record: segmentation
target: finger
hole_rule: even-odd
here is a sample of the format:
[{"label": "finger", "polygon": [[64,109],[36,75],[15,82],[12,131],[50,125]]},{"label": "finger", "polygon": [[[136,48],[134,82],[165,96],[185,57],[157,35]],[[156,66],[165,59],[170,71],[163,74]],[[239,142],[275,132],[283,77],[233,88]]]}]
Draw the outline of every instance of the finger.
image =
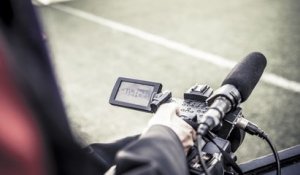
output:
[{"label": "finger", "polygon": [[160,106],[157,111],[156,113],[160,113],[171,114],[174,112],[176,112],[177,108],[179,108],[178,104],[174,102],[170,102],[172,103],[166,103]]}]

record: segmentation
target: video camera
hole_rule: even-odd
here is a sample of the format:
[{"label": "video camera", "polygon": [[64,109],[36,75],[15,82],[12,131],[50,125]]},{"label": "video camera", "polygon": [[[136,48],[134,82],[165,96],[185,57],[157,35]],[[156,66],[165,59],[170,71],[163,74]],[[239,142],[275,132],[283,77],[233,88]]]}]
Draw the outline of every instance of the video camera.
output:
[{"label": "video camera", "polygon": [[[215,91],[208,85],[203,85],[197,84],[189,88],[184,94],[182,99],[172,98],[172,93],[169,91],[162,92],[162,84],[160,83],[120,77],[116,82],[109,100],[110,104],[142,111],[155,113],[161,104],[174,101],[180,104],[180,117],[195,129],[198,135],[197,142],[188,152],[187,159],[191,174],[242,174],[242,171],[236,163],[236,157],[234,153],[242,143],[246,132],[253,135],[257,135],[265,140],[269,140],[264,132],[255,125],[244,118],[241,107],[239,105],[247,99],[259,80],[263,72],[266,65],[266,58],[260,53],[255,52],[248,55],[245,59],[235,66],[223,82],[221,87]],[[274,153],[277,163],[277,170],[280,174],[280,166],[276,150],[274,148]]]},{"label": "video camera", "polygon": [[[180,114],[183,119],[195,129],[197,129],[198,123],[197,123],[204,114],[209,108],[208,104],[206,100],[213,94],[213,89],[207,85],[194,85],[184,93],[184,99],[178,99],[172,98],[172,93],[169,91],[161,92],[162,86],[160,83],[120,77],[116,82],[110,98],[110,104],[147,112],[156,112],[157,109],[161,104],[172,101],[176,101],[180,106]],[[234,128],[234,122],[240,117],[242,117],[241,108],[239,108],[225,116],[223,125],[212,131],[217,136],[215,140],[221,147],[229,153],[234,152],[242,142],[245,134],[243,130]],[[207,143],[203,150],[206,153],[204,157],[212,170],[217,170],[217,165],[221,170],[223,167],[216,164],[225,164],[219,160],[221,152],[219,152],[217,147],[211,143]],[[189,162],[190,171],[197,173],[202,171],[201,170],[196,146],[190,150],[187,158]]]}]

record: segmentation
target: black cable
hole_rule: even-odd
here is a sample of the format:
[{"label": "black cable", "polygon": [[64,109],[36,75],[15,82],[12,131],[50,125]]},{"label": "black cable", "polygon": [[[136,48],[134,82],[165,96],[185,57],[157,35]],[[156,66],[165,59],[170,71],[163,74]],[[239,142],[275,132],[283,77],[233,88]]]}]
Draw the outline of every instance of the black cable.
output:
[{"label": "black cable", "polygon": [[241,129],[242,129],[248,133],[252,135],[255,135],[267,141],[267,142],[271,148],[272,151],[277,165],[277,175],[281,175],[281,167],[278,153],[271,141],[268,137],[263,130],[258,127],[253,123],[242,117],[238,119],[236,125],[234,125]]},{"label": "black cable", "polygon": [[277,165],[277,175],[281,175],[281,168],[279,156],[277,151],[275,147],[272,143],[270,139],[266,136],[267,137],[262,137],[263,139],[267,141],[267,142],[271,148]]},{"label": "black cable", "polygon": [[201,136],[201,135],[198,134],[197,137],[197,142],[198,152],[199,156],[200,164],[201,165],[203,170],[205,174],[206,175],[210,175],[210,174],[206,165],[202,157],[202,148],[204,147],[205,143],[205,142]]}]

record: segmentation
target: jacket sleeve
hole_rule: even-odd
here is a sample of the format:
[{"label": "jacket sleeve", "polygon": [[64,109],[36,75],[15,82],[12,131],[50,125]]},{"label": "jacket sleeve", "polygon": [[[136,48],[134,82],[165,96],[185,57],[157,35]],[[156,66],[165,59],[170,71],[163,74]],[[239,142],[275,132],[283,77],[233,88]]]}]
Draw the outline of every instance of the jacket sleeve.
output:
[{"label": "jacket sleeve", "polygon": [[116,174],[135,175],[141,174],[146,175],[170,175],[168,174],[177,175],[184,175],[188,174],[188,167],[186,162],[186,158],[183,147],[179,139],[175,133],[169,128],[161,125],[154,125],[144,134],[137,140],[128,145],[122,150],[117,154],[116,161]]}]

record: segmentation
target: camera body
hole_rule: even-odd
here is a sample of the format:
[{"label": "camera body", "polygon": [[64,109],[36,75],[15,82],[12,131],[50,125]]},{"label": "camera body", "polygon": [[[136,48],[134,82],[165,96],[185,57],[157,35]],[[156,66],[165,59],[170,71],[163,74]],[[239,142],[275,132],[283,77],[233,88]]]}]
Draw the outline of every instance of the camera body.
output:
[{"label": "camera body", "polygon": [[[203,115],[209,108],[207,100],[213,95],[213,89],[207,85],[195,85],[188,89],[184,94],[184,99],[172,98],[172,93],[169,91],[161,92],[162,84],[148,81],[119,77],[114,86],[110,99],[110,104],[146,112],[150,112],[155,113],[161,104],[173,101],[176,101],[180,106],[180,117],[196,130]],[[239,107],[232,111],[225,116],[223,122],[218,126],[213,129],[211,133],[214,135],[214,143],[207,140],[205,145],[202,150],[206,153],[202,156],[207,163],[209,172],[216,174],[223,174],[230,167],[226,168],[225,165],[227,164],[223,157],[224,152],[222,154],[220,151],[215,144],[216,144],[226,152],[231,158],[235,158],[233,152],[235,152],[242,142],[244,138],[245,132],[234,127],[237,118],[242,117],[241,109]],[[199,156],[196,144],[189,152],[187,156],[187,160],[189,165],[191,174],[202,174],[203,171],[199,163]]]}]

